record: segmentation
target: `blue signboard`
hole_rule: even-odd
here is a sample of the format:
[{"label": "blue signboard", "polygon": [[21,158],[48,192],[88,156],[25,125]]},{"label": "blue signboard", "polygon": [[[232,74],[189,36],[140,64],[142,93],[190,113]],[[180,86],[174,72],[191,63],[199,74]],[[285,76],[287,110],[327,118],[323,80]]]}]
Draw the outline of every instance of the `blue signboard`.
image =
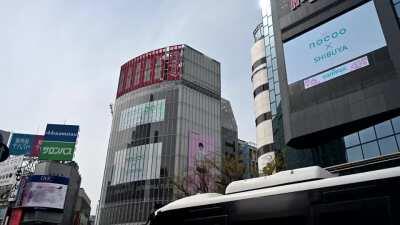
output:
[{"label": "blue signboard", "polygon": [[25,155],[28,153],[30,153],[33,147],[35,141],[36,135],[24,134],[14,133],[12,136],[11,141],[9,146],[10,154],[13,155]]},{"label": "blue signboard", "polygon": [[38,175],[34,175],[29,177],[29,182],[49,183],[52,183],[68,185],[69,183],[69,178],[67,177],[56,176]]},{"label": "blue signboard", "polygon": [[44,140],[46,141],[63,142],[70,142],[75,143],[77,139],[79,130],[79,126],[73,125],[65,125],[51,124],[47,124]]}]

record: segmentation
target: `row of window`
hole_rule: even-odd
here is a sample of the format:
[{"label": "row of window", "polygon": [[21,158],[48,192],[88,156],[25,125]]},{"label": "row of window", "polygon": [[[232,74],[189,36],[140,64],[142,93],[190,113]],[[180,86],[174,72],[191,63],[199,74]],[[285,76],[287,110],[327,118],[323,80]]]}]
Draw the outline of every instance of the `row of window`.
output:
[{"label": "row of window", "polygon": [[278,71],[278,66],[277,62],[275,45],[274,34],[273,26],[272,15],[268,15],[263,18],[264,30],[264,37],[266,52],[267,75],[268,79],[270,98],[271,110],[273,118],[277,113],[277,108],[281,101],[279,82]]},{"label": "row of window", "polygon": [[400,146],[400,116],[393,119],[380,123],[376,125],[344,137],[344,141],[346,148],[347,158],[348,162],[352,162],[376,157],[378,156],[391,154],[399,152]]}]

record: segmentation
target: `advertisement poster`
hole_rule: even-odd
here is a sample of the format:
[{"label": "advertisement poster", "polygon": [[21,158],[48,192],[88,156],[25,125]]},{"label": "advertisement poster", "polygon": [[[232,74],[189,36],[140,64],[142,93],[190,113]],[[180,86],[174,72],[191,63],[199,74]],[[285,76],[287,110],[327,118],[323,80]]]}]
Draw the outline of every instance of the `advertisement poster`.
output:
[{"label": "advertisement poster", "polygon": [[144,124],[150,123],[159,122],[164,120],[165,112],[165,99],[154,101],[138,105],[132,107],[124,110],[121,113],[119,125],[119,129],[120,131],[134,127]]},{"label": "advertisement poster", "polygon": [[40,149],[39,159],[43,160],[66,161],[70,161],[73,159],[75,148],[75,146],[79,131],[79,126],[73,125],[66,125],[48,124],[46,128],[45,136],[44,137]]},{"label": "advertisement poster", "polygon": [[[318,74],[365,55],[386,46],[386,40],[384,36],[379,18],[373,1],[370,1],[350,11],[295,38],[284,43],[284,51],[288,85]],[[343,68],[348,70],[350,68]]]},{"label": "advertisement poster", "polygon": [[214,162],[215,158],[215,142],[213,138],[194,132],[189,132],[189,149],[188,170],[188,175],[193,178],[189,183],[189,189],[193,192],[198,192],[199,189],[204,190],[204,185],[208,185],[208,189],[215,188],[213,182],[215,174],[215,170],[211,167],[210,162]]},{"label": "advertisement poster", "polygon": [[51,176],[47,176],[35,175],[30,177],[29,182],[26,184],[22,204],[23,207],[39,207],[48,208],[63,209],[66,195],[68,187],[69,179],[65,177]]},{"label": "advertisement poster", "polygon": [[144,180],[156,179],[160,178],[161,161],[162,147],[162,143],[153,143],[151,144],[143,145],[121,150],[116,152],[114,158],[115,172],[112,181],[113,185],[130,182]]},{"label": "advertisement poster", "polygon": [[57,142],[43,141],[41,146],[41,150],[40,154],[39,159],[44,160],[67,161],[69,161],[73,159],[75,147],[75,143],[61,142]]},{"label": "advertisement poster", "polygon": [[44,138],[44,136],[42,135],[36,135],[34,140],[32,149],[30,155],[31,156],[35,157],[39,157],[40,153],[41,146],[43,142]]},{"label": "advertisement poster", "polygon": [[5,161],[0,163],[0,188],[1,186],[14,185],[16,182],[15,175],[18,168],[22,166],[23,160],[23,156],[17,156],[15,157],[11,157]]},{"label": "advertisement poster", "polygon": [[35,139],[35,135],[27,134],[25,134],[13,133],[9,147],[11,156],[12,155],[28,155],[28,153],[30,153],[33,147],[33,144]]},{"label": "advertisement poster", "polygon": [[46,141],[61,142],[70,142],[75,143],[77,139],[79,130],[79,126],[75,125],[65,125],[51,124],[47,124],[44,140]]}]

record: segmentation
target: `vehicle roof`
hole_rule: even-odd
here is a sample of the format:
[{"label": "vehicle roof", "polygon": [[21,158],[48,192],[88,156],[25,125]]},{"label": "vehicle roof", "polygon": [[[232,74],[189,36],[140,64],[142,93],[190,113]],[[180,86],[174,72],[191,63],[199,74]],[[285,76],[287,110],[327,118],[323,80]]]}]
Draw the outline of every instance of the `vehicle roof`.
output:
[{"label": "vehicle roof", "polygon": [[240,200],[276,195],[316,189],[349,184],[353,184],[362,182],[385,179],[400,176],[400,167],[391,168],[361,173],[343,176],[335,177],[312,181],[307,181],[307,182],[291,184],[268,188],[265,188],[237,193],[224,195],[214,193],[200,194],[188,197],[172,202],[156,211],[156,213],[185,208],[215,204]]}]

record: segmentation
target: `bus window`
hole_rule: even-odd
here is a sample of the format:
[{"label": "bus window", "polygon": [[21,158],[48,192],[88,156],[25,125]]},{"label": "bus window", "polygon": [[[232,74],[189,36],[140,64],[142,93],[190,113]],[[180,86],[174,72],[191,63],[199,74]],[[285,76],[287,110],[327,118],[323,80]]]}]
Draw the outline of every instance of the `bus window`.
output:
[{"label": "bus window", "polygon": [[225,215],[221,216],[215,216],[200,218],[193,219],[189,220],[185,220],[184,225],[227,225],[227,216]]},{"label": "bus window", "polygon": [[392,225],[391,221],[390,206],[390,202],[388,198],[374,198],[372,199],[367,199],[352,201],[340,202],[331,204],[327,204],[316,206],[314,209],[316,223],[314,224],[321,225],[352,225],[356,224],[369,225]]}]

